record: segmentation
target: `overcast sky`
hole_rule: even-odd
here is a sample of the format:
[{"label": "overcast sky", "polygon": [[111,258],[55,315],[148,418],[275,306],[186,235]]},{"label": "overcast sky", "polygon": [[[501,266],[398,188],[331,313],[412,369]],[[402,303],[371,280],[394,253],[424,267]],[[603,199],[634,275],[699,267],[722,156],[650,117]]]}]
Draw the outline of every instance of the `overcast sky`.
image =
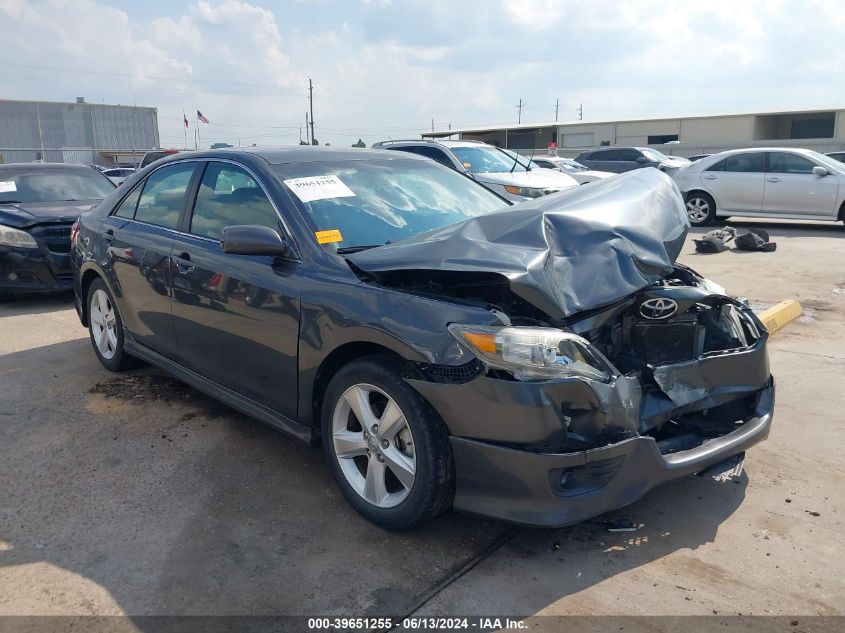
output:
[{"label": "overcast sky", "polygon": [[201,127],[204,144],[221,141],[274,145],[298,142],[306,111],[308,77],[313,78],[316,131],[318,141],[349,145],[361,137],[368,143],[387,138],[416,137],[423,129],[454,127],[516,122],[518,100],[524,100],[523,122],[554,121],[555,101],[560,99],[560,121],[573,121],[582,102],[585,120],[845,106],[845,2],[838,0],[674,2],[670,0],[555,1],[551,0],[423,0],[303,0],[297,1],[181,0],[0,0],[0,40],[3,44],[3,62],[0,66],[0,99],[69,100],[84,95],[89,101],[156,106],[163,146],[182,146],[182,109],[193,123],[197,106],[212,122]]}]

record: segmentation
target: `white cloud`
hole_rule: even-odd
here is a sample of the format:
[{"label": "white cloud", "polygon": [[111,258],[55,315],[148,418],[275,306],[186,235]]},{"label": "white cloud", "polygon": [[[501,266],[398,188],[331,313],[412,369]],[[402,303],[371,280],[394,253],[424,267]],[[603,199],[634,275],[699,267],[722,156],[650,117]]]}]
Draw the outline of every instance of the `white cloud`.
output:
[{"label": "white cloud", "polygon": [[416,134],[434,119],[439,127],[516,121],[516,101],[524,99],[523,121],[550,120],[560,98],[561,120],[571,120],[582,101],[588,117],[595,119],[735,110],[842,105],[845,95],[836,79],[845,69],[839,36],[845,24],[845,14],[836,0],[763,0],[752,2],[677,3],[657,0],[559,2],[552,0],[508,0],[501,3],[435,0],[395,3],[383,0],[300,2],[259,6],[264,0],[190,0],[184,4],[110,5],[107,0],[0,0],[0,22],[7,62],[0,73],[0,93],[9,98],[68,99],[85,94],[90,100],[158,105],[163,143],[177,145],[182,137],[181,111],[199,107],[216,125],[202,126],[203,139],[266,143],[297,142],[307,103],[307,77],[314,78],[317,137],[335,144]]}]

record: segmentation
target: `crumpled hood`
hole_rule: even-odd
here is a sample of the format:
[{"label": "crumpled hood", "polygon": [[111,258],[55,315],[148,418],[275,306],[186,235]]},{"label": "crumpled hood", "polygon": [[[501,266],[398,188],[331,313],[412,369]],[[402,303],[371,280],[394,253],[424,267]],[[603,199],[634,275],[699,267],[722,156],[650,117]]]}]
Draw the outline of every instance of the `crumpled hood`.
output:
[{"label": "crumpled hood", "polygon": [[71,222],[76,220],[82,213],[87,211],[99,204],[100,200],[91,200],[87,201],[64,201],[33,203],[0,204],[0,224],[20,228],[43,223],[56,222]]},{"label": "crumpled hood", "polygon": [[672,271],[674,262],[683,246],[689,225],[684,203],[677,187],[669,177],[655,168],[630,171],[563,194],[556,194],[521,203],[503,211],[479,217],[421,234],[411,239],[348,255],[348,260],[362,270],[374,275],[403,270],[470,271],[499,273],[508,279],[513,292],[553,318],[561,318],[612,303],[638,291]]},{"label": "crumpled hood", "polygon": [[535,167],[527,172],[478,173],[474,175],[479,182],[543,189],[561,189],[578,186],[577,181],[570,176],[556,170]]}]

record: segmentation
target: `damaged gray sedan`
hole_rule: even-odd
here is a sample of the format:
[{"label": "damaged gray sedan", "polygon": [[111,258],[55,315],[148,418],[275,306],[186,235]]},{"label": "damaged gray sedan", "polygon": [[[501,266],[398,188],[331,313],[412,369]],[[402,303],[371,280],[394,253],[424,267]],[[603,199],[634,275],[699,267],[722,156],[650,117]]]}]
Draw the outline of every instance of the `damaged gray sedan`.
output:
[{"label": "damaged gray sedan", "polygon": [[676,261],[689,227],[684,203],[674,182],[656,170],[639,170],[581,188],[513,206],[464,176],[428,160],[391,151],[307,149],[200,152],[164,160],[134,176],[75,228],[73,257],[78,311],[102,365],[120,371],[138,356],[244,412],[314,444],[321,442],[331,471],[347,501],[370,521],[392,529],[415,526],[451,507],[523,524],[554,526],[570,524],[630,503],[663,481],[739,462],[745,450],[769,435],[774,399],[763,325],[748,307]]}]

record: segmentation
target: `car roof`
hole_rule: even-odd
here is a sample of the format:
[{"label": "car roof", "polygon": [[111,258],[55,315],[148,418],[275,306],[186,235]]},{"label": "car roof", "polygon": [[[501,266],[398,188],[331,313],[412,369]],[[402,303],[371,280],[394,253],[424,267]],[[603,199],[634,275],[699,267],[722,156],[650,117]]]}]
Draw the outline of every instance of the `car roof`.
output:
[{"label": "car roof", "polygon": [[279,164],[309,162],[364,160],[386,159],[391,160],[402,159],[429,160],[409,153],[399,155],[395,152],[378,149],[356,148],[340,148],[320,146],[296,146],[269,148],[252,147],[248,148],[223,148],[212,150],[193,150],[167,156],[157,161],[157,164],[181,160],[188,158],[201,159],[248,157],[257,157],[272,165]]},{"label": "car roof", "polygon": [[43,163],[37,162],[32,162],[12,163],[0,164],[0,170],[13,169],[57,170],[67,170],[69,169],[85,171],[87,173],[91,171],[92,167],[86,164],[52,163]]},{"label": "car roof", "polygon": [[472,147],[483,146],[496,147],[481,141],[469,140],[453,140],[445,139],[441,140],[417,139],[409,139],[407,140],[394,140],[384,141],[374,144],[372,148],[375,148],[404,145],[413,146],[442,146],[447,148],[464,147]]}]

